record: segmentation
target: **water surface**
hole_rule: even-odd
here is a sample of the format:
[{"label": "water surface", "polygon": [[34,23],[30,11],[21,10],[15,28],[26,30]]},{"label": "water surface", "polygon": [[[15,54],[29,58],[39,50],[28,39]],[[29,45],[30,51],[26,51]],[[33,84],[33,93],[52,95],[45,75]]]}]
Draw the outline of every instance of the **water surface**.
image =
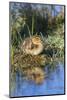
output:
[{"label": "water surface", "polygon": [[[58,63],[60,64],[56,65],[56,69],[54,71],[50,72],[49,73],[48,69],[46,69],[47,71],[46,70],[48,77],[47,76],[45,80],[44,78],[44,82],[41,84],[39,84],[39,85],[34,82],[27,80],[23,80],[25,79],[21,78],[19,74],[17,74],[16,79],[16,85],[14,90],[12,91],[11,96],[12,97],[13,97],[17,96],[15,97],[20,96],[32,96],[41,95],[45,95],[60,94],[64,94],[64,65],[62,63]],[[46,68],[48,68],[47,66]]]}]

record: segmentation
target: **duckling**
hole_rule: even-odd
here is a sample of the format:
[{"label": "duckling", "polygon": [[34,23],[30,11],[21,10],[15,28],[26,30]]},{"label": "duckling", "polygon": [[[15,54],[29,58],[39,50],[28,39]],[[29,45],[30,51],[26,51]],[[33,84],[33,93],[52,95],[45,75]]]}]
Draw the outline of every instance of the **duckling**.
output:
[{"label": "duckling", "polygon": [[42,52],[44,47],[43,48],[43,43],[40,37],[38,36],[33,36],[29,38],[27,38],[25,39],[21,47],[21,48],[25,54],[37,55],[41,53]]}]

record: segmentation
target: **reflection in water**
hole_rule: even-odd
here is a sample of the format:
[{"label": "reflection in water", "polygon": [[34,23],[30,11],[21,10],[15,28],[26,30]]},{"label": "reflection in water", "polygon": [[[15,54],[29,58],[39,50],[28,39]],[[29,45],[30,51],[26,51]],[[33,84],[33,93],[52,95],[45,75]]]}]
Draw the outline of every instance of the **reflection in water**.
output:
[{"label": "reflection in water", "polygon": [[17,96],[15,97],[20,96],[27,96],[40,95],[44,95],[59,94],[64,94],[64,65],[60,63],[56,66],[56,69],[52,72],[50,73],[46,68],[45,70],[47,71],[47,75],[48,75],[42,84],[39,84],[39,85],[35,83],[32,81],[22,79],[19,74],[17,74],[16,79],[16,86],[14,90],[12,91],[11,96],[12,97],[13,97]]}]

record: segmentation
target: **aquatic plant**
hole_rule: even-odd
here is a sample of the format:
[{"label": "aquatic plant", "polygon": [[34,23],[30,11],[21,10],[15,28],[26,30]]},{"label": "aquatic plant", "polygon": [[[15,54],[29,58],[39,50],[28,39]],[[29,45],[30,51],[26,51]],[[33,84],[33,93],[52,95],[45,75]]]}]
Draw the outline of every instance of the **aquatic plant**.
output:
[{"label": "aquatic plant", "polygon": [[[47,37],[49,38],[46,39],[46,43],[47,45],[45,49],[47,51],[48,51],[49,54],[49,51],[52,52],[52,56],[55,57],[59,57],[59,58],[64,56],[64,37],[58,34],[59,35],[54,34],[56,35],[51,36],[53,35]],[[51,50],[53,51],[50,51]]]}]

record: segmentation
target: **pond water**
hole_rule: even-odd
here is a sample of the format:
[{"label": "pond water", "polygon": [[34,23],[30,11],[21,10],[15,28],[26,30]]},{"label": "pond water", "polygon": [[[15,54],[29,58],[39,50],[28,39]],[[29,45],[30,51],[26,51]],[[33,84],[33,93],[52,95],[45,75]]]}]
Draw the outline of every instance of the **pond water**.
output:
[{"label": "pond water", "polygon": [[[19,75],[20,74],[17,74],[16,79],[16,84],[15,89],[11,92],[10,96],[11,94],[11,97],[24,96],[32,96],[41,95],[45,95],[60,94],[64,94],[64,64],[60,63],[59,62],[57,66],[56,64],[56,69],[50,73],[46,68],[47,72],[48,76],[45,80],[44,78],[44,82],[41,84],[39,84],[39,85],[31,81],[22,79]],[[45,67],[47,68],[49,67]]]}]

